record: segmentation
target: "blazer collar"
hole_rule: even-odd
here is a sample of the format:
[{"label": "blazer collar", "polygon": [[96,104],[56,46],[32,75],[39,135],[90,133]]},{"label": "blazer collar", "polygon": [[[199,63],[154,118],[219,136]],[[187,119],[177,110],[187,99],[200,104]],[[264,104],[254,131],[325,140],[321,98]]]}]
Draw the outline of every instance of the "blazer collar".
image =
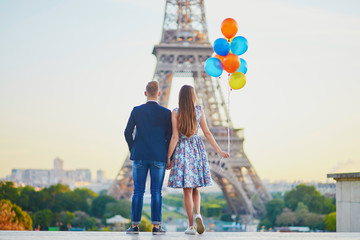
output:
[{"label": "blazer collar", "polygon": [[156,101],[150,100],[146,102],[146,104],[153,105],[158,105],[160,104]]}]

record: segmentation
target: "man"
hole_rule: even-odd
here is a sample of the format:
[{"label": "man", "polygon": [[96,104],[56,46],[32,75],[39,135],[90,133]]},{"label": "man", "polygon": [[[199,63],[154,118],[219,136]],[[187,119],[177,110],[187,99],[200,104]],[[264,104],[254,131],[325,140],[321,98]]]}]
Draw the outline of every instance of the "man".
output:
[{"label": "man", "polygon": [[[128,234],[138,234],[142,211],[143,203],[143,197],[145,190],[146,180],[148,172],[150,169],[151,192],[151,221],[153,225],[152,234],[166,234],[161,225],[161,217],[162,199],[161,192],[165,173],[167,158],[167,152],[172,132],[171,123],[171,111],[163,107],[158,104],[158,99],[160,95],[158,82],[152,81],[147,84],[145,94],[148,103],[135,107],[132,111],[124,133],[130,152],[130,159],[133,160],[133,169],[134,191],[132,199],[131,218],[132,224],[127,231]],[[132,136],[135,128],[135,137]]]}]

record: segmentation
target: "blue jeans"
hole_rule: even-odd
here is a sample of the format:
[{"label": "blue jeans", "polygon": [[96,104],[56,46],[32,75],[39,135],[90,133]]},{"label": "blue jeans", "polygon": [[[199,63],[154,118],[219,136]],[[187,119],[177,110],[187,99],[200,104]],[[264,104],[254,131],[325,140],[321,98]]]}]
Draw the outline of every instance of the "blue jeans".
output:
[{"label": "blue jeans", "polygon": [[150,169],[150,173],[151,205],[151,224],[161,224],[162,198],[161,191],[165,174],[166,162],[154,161],[133,160],[133,171],[134,189],[134,193],[132,199],[131,216],[132,224],[140,224],[142,212],[143,204],[143,198],[145,190],[147,175]]}]

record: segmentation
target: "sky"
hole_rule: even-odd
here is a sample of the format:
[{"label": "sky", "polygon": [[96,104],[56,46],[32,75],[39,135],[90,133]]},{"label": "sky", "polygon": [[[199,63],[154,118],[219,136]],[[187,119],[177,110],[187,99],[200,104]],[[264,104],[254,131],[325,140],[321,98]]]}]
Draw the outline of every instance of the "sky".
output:
[{"label": "sky", "polygon": [[[157,60],[151,50],[160,40],[164,15],[165,0],[64,0],[60,1],[34,0],[0,0],[0,178],[11,174],[13,168],[51,169],[55,157],[64,159],[64,169],[88,168],[92,171],[94,179],[97,168],[105,170],[108,178],[114,178],[128,154],[128,150],[123,134],[124,129],[132,108],[145,102],[144,89],[147,82],[152,80]],[[244,128],[245,135],[244,150],[260,178],[272,181],[328,181],[326,173],[360,171],[360,77],[360,2],[356,0],[335,1],[331,0],[251,0],[205,0],[206,19],[211,43],[221,36],[220,26],[223,19],[233,17],[239,24],[238,35],[246,37],[250,47],[243,57],[248,62],[247,85],[241,90],[231,92],[230,116],[235,128]],[[170,95],[170,108],[175,107],[179,87],[190,79],[175,79]]]}]

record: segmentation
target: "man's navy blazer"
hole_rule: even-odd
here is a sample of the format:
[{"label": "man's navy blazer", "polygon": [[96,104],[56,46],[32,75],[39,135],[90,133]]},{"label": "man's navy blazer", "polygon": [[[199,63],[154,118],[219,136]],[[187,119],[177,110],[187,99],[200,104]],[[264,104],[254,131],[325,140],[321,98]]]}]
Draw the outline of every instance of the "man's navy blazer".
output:
[{"label": "man's navy blazer", "polygon": [[[124,133],[130,152],[130,160],[161,161],[166,162],[168,149],[172,132],[171,117],[171,110],[161,106],[155,101],[149,101],[145,104],[135,107],[132,111]],[[132,135],[135,129],[135,137]]]}]

